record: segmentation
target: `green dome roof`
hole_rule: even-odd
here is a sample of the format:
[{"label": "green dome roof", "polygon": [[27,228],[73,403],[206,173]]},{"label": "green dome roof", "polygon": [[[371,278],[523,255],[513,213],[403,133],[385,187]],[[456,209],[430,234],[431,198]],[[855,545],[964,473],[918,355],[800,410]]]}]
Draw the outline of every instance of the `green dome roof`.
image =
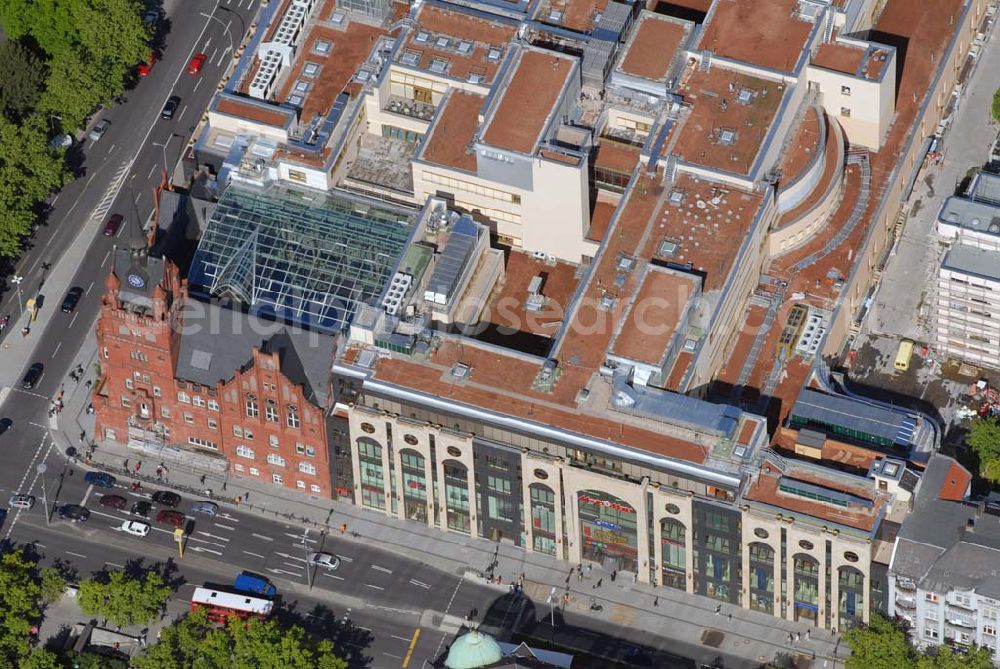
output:
[{"label": "green dome roof", "polygon": [[474,630],[458,638],[450,648],[445,663],[446,669],[478,669],[503,659],[503,654],[498,644],[489,636]]}]

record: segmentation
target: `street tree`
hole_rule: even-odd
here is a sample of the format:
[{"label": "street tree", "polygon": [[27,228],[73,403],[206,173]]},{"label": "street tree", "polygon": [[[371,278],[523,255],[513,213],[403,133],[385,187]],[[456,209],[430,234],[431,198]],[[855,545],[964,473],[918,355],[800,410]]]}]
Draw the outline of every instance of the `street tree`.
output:
[{"label": "street tree", "polygon": [[970,431],[966,438],[966,443],[977,456],[979,460],[980,475],[995,483],[1000,482],[1000,425],[994,417],[980,418],[976,417],[972,422]]},{"label": "street tree", "polygon": [[24,557],[23,551],[17,550],[0,555],[0,666],[19,666],[30,653],[28,640],[32,627],[39,622],[41,614],[40,608],[41,590],[34,573],[36,565]]},{"label": "street tree", "polygon": [[43,64],[29,47],[16,40],[0,41],[0,71],[3,75],[0,79],[0,113],[12,122],[18,122],[34,109],[43,87],[46,72]]},{"label": "street tree", "polygon": [[33,647],[27,655],[19,660],[19,669],[62,669],[64,665],[59,656],[55,653],[43,647]]},{"label": "street tree", "polygon": [[1000,88],[994,94],[992,102],[991,111],[992,116],[995,121],[1000,122]]},{"label": "street tree", "polygon": [[915,654],[908,641],[906,633],[900,626],[874,613],[868,625],[850,629],[844,636],[844,640],[851,649],[852,653],[845,663],[847,669],[899,669],[903,667],[912,667]]},{"label": "street tree", "polygon": [[247,621],[236,621],[223,627],[210,623],[205,612],[198,610],[160,631],[159,641],[148,649],[147,653],[132,660],[134,669],[228,669],[232,667],[254,667],[258,669],[346,669],[346,663],[335,655],[330,641],[313,642],[299,626],[282,626],[274,620],[262,621],[254,619]]},{"label": "street tree", "polygon": [[159,617],[164,610],[172,590],[159,574],[153,571],[147,571],[140,577],[131,577],[120,571],[113,571],[103,578],[87,579],[80,583],[78,594],[78,604],[84,613],[105,618],[113,624],[122,626],[151,623]]},{"label": "street tree", "polygon": [[57,569],[50,567],[46,567],[39,570],[39,575],[40,595],[44,603],[49,604],[58,601],[64,593],[66,588],[66,579]]},{"label": "street tree", "polygon": [[949,646],[944,645],[929,649],[917,660],[916,669],[993,669],[992,655],[989,649],[985,647],[974,647],[964,651],[957,651]]}]

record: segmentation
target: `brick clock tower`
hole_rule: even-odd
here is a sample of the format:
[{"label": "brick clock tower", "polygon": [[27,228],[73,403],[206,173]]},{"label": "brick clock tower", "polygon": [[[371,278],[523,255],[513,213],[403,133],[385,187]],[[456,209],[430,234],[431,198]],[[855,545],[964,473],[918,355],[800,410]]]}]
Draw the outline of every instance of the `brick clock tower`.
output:
[{"label": "brick clock tower", "polygon": [[115,249],[112,271],[106,279],[100,314],[96,328],[101,375],[93,399],[96,417],[96,437],[120,442],[143,441],[149,446],[162,446],[170,442],[169,424],[161,421],[156,406],[163,393],[172,394],[180,337],[180,311],[186,297],[186,282],[181,280],[177,268],[168,260],[150,257],[143,249]]}]

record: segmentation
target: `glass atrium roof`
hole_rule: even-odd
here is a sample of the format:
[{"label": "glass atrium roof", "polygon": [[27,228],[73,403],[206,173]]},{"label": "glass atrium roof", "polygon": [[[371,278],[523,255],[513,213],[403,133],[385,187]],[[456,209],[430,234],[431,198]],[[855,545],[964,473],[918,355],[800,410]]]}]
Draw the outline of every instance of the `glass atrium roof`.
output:
[{"label": "glass atrium roof", "polygon": [[207,226],[193,260],[188,279],[193,291],[219,297],[230,296],[250,306],[253,312],[329,332],[339,331],[347,325],[359,303],[370,303],[381,294],[410,237],[415,216],[404,210],[330,194],[311,194],[309,199],[299,193],[281,188],[261,190],[232,185],[224,193]]}]

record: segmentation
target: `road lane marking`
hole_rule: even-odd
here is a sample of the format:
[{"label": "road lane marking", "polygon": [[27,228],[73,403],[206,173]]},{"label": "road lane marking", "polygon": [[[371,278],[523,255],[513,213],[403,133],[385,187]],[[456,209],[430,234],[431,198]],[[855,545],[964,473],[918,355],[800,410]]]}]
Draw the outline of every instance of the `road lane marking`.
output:
[{"label": "road lane marking", "polygon": [[72,328],[78,315],[79,315],[79,312],[75,312],[73,316],[69,325],[69,328]]},{"label": "road lane marking", "polygon": [[198,546],[194,546],[189,549],[196,552],[206,552],[214,554],[218,556],[222,556],[222,552]]},{"label": "road lane marking", "polygon": [[378,571],[389,574],[393,574],[392,570],[378,565],[370,565],[371,568]]},{"label": "road lane marking", "polygon": [[113,143],[109,149],[108,152],[109,154],[112,153],[116,145],[116,144]]},{"label": "road lane marking", "polygon": [[193,91],[191,92],[197,91],[198,87],[199,87],[202,80],[200,77],[194,87]]},{"label": "road lane marking", "polygon": [[155,163],[151,166],[151,167],[147,175],[147,180],[151,178],[153,174],[157,167]]},{"label": "road lane marking", "polygon": [[65,553],[66,554],[81,558],[82,559],[86,559],[87,556],[67,550],[68,551],[64,551]]},{"label": "road lane marking", "polygon": [[344,578],[336,575],[324,572],[322,572],[322,575],[338,580],[342,580],[341,581],[345,580]]},{"label": "road lane marking", "polygon": [[383,587],[375,585],[369,584],[364,584],[366,588],[367,587],[381,591],[385,590],[384,589]]},{"label": "road lane marking", "polygon": [[231,526],[225,525],[218,523],[214,523],[215,526],[224,529],[232,531],[236,529],[235,528]]},{"label": "road lane marking", "polygon": [[215,546],[225,549],[227,545],[216,542],[206,540],[193,536],[189,536],[187,540]]},{"label": "road lane marking", "polygon": [[255,533],[252,533],[252,536],[266,541],[273,541],[273,538]]},{"label": "road lane marking", "polygon": [[412,578],[409,582],[414,585],[425,589],[429,589],[432,587],[431,586],[425,583],[418,581]]},{"label": "road lane marking", "polygon": [[51,357],[53,360],[56,356],[61,346],[62,341],[60,340],[55,348]]},{"label": "road lane marking", "polygon": [[301,568],[301,565],[294,563],[286,561],[284,561],[283,564],[290,567],[295,568]]},{"label": "road lane marking", "polygon": [[289,575],[297,578],[302,576],[300,573],[292,572],[276,568],[268,568],[267,571],[272,573]]},{"label": "road lane marking", "polygon": [[343,561],[348,562],[354,562],[353,558],[348,557],[338,554],[336,554],[336,558],[337,557]]},{"label": "road lane marking", "polygon": [[80,503],[81,506],[85,506],[88,499],[94,488],[93,484],[88,486],[88,487],[83,498]]},{"label": "road lane marking", "polygon": [[290,533],[286,532],[285,535],[290,537],[301,541],[298,543],[307,542],[312,543],[316,543],[316,540],[307,537],[301,534],[294,533]]},{"label": "road lane marking", "polygon": [[90,290],[93,288],[94,282],[92,281],[89,285],[85,292],[85,295],[89,295]]},{"label": "road lane marking", "polygon": [[218,52],[218,48],[217,48],[212,51],[212,55],[211,56],[208,60],[211,62],[215,60],[215,57]]},{"label": "road lane marking", "polygon": [[217,66],[221,67],[227,56],[231,50],[231,47],[227,45],[223,51],[218,61]]},{"label": "road lane marking", "polygon": [[125,569],[124,565],[117,564],[117,563],[110,562],[106,562],[103,564],[110,566],[116,567],[121,569]]},{"label": "road lane marking", "polygon": [[178,115],[176,121],[177,119],[178,123],[183,116],[188,106],[186,103],[182,108],[180,113]]},{"label": "road lane marking", "polygon": [[110,250],[109,250],[103,260],[101,264],[102,269],[105,265],[110,255]]},{"label": "road lane marking", "polygon": [[259,554],[244,550],[243,553],[262,559],[264,559],[265,556]]},{"label": "road lane marking", "polygon": [[394,659],[400,660],[404,659],[400,656],[396,655],[386,652],[383,652],[383,655],[387,656]]},{"label": "road lane marking", "polygon": [[198,530],[197,533],[207,537],[209,537],[214,539],[218,539],[222,541],[228,542],[231,540],[228,538],[219,536],[211,534],[207,532],[202,531]]},{"label": "road lane marking", "polygon": [[403,637],[396,635],[391,635],[392,638],[406,642],[408,642],[412,639],[408,637]]},{"label": "road lane marking", "polygon": [[401,665],[401,669],[407,669],[411,660],[415,648],[421,632],[421,628],[416,628],[412,638],[410,641],[406,654]]},{"label": "road lane marking", "polygon": [[53,199],[51,203],[51,205],[53,205],[54,206],[61,194],[62,193],[58,193]]}]

